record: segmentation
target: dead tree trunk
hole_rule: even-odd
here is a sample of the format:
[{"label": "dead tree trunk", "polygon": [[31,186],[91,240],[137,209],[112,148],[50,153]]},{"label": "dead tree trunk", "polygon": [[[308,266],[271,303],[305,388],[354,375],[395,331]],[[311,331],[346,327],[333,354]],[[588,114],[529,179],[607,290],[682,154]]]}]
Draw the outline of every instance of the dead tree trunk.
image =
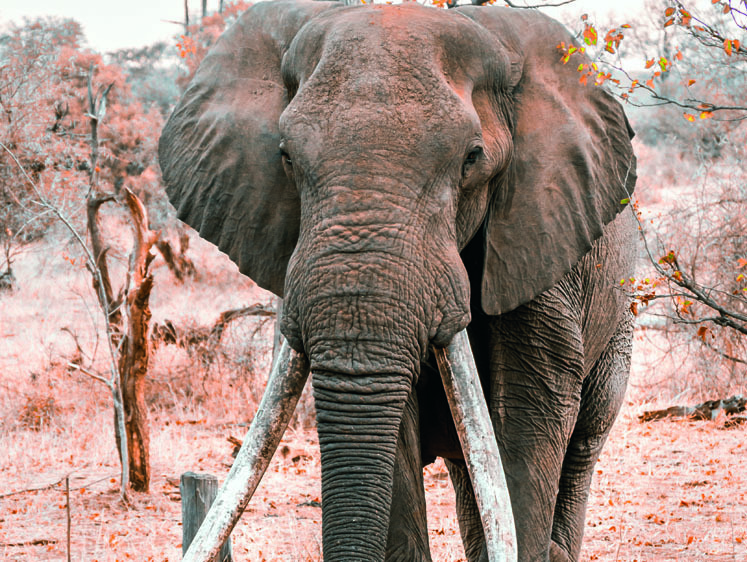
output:
[{"label": "dead tree trunk", "polygon": [[148,368],[150,349],[149,329],[151,316],[149,300],[154,280],[148,269],[154,256],[150,251],[159,236],[149,229],[146,212],[142,202],[126,187],[124,191],[127,206],[130,211],[134,240],[125,286],[118,296],[114,297],[106,256],[108,248],[104,243],[98,218],[98,211],[103,203],[114,199],[111,195],[92,196],[88,204],[88,228],[92,243],[95,266],[98,272],[94,277],[94,285],[102,307],[106,312],[109,322],[107,330],[114,352],[118,352],[117,367],[119,379],[115,386],[115,398],[120,395],[122,412],[115,409],[115,435],[121,463],[128,466],[129,483],[133,490],[147,492],[149,488],[150,473],[149,460],[149,432],[147,410],[145,399],[145,380]]},{"label": "dead tree trunk", "polygon": [[149,252],[157,239],[157,234],[148,228],[146,211],[142,203],[130,190],[125,189],[126,201],[132,217],[132,225],[134,233],[134,246],[130,258],[125,303],[126,324],[119,364],[120,377],[125,414],[130,481],[134,490],[147,492],[149,488],[150,473],[149,456],[149,428],[147,410],[145,399],[145,381],[148,370],[150,347],[149,329],[151,316],[149,305],[149,299],[153,284],[153,278],[149,271],[150,264],[154,256]]},{"label": "dead tree trunk", "polygon": [[87,202],[87,228],[91,240],[92,252],[95,262],[92,266],[101,273],[93,276],[93,287],[102,309],[107,314],[109,326],[112,327],[112,342],[116,347],[119,343],[121,320],[121,295],[115,297],[108,268],[107,255],[109,248],[105,243],[102,236],[98,214],[101,206],[105,203],[115,199],[113,195],[101,195],[92,189]]}]

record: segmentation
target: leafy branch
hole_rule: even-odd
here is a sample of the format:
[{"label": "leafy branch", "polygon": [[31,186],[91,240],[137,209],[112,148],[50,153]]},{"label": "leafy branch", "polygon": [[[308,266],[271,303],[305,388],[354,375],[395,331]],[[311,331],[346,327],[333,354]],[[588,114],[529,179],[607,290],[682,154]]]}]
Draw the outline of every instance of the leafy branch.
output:
[{"label": "leafy branch", "polygon": [[[636,79],[621,64],[619,51],[627,30],[632,27],[628,23],[608,30],[601,41],[600,33],[584,13],[581,19],[584,28],[575,35],[581,45],[557,45],[565,65],[576,55],[585,54],[591,57],[591,62],[582,62],[578,65],[579,79],[582,83],[591,82],[598,86],[605,85],[614,93],[627,102],[637,107],[672,105],[692,112],[683,114],[684,118],[691,122],[696,120],[696,114],[702,119],[711,119],[714,113],[720,111],[746,113],[742,116],[731,117],[727,120],[738,120],[747,119],[747,106],[740,104],[717,103],[694,96],[679,98],[662,92],[656,82],[664,79],[685,57],[679,48],[672,57],[660,56],[645,60],[645,69],[651,73],[648,79]],[[683,2],[674,1],[670,3],[664,10],[659,29],[666,29],[672,26],[683,30],[699,44],[714,51],[712,56],[723,55],[733,64],[737,62],[747,62],[747,48],[740,39],[721,30],[714,24],[707,23],[704,18],[694,15]],[[723,14],[730,14],[735,33],[747,31],[747,19],[741,22],[738,16],[745,17],[745,12],[733,6],[737,2],[712,0],[712,5],[720,7]],[[692,87],[698,80],[692,77],[682,80],[687,93],[692,92]],[[636,92],[645,93],[648,97],[643,99],[631,97]],[[747,5],[744,0],[738,4]]]},{"label": "leafy branch", "polygon": [[[638,311],[637,304],[647,305],[652,301],[660,299],[674,300],[677,317],[676,322],[683,324],[701,325],[697,335],[704,341],[708,330],[702,324],[711,323],[734,330],[747,336],[747,316],[738,310],[747,309],[747,286],[728,296],[732,306],[717,300],[716,295],[725,295],[725,293],[712,287],[708,287],[696,281],[694,274],[685,272],[675,251],[671,250],[657,259],[652,251],[644,230],[644,226],[634,205],[630,207],[638,224],[648,261],[653,267],[659,278],[653,281],[646,279],[638,281],[634,278],[621,280],[621,284],[628,282],[632,285],[635,299],[633,311],[636,315]],[[716,314],[696,316],[691,309],[694,302],[700,303]],[[669,288],[666,294],[656,294],[656,288],[662,281],[667,283]],[[741,259],[737,262],[740,268],[747,267],[747,260]],[[738,279],[745,279],[744,274],[739,274]],[[679,288],[673,291],[672,286]]]}]

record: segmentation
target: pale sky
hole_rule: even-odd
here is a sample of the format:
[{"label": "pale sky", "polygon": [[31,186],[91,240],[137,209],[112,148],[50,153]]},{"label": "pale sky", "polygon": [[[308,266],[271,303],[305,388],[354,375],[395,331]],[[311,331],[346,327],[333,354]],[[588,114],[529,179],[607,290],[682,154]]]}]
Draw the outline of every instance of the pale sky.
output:
[{"label": "pale sky", "polygon": [[[0,27],[11,21],[21,25],[23,17],[34,17],[44,15],[53,15],[71,17],[81,23],[90,45],[97,51],[104,52],[126,47],[139,47],[161,40],[172,42],[174,37],[183,28],[167,20],[182,22],[184,18],[184,0],[2,0],[0,7]],[[616,24],[624,23],[643,6],[644,0],[577,0],[571,4],[562,8],[544,9],[548,14],[558,17],[561,12],[581,14],[585,12],[611,21]],[[189,0],[191,15],[197,15],[201,9],[201,0]],[[208,10],[218,9],[219,0],[208,0]],[[536,0],[529,0],[530,5]]]}]

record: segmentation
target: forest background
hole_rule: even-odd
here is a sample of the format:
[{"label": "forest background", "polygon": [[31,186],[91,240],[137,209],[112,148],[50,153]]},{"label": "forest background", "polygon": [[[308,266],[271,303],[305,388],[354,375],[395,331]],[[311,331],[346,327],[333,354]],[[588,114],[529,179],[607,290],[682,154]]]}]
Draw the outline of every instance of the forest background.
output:
[{"label": "forest background", "polygon": [[[180,559],[179,475],[189,470],[225,475],[234,447],[256,410],[272,356],[276,299],[239,274],[227,258],[177,221],[164,193],[156,160],[157,139],[169,112],[212,43],[249,3],[213,1],[176,6],[168,40],[113,50],[92,48],[79,21],[64,17],[34,17],[3,22],[0,39],[0,449],[0,558],[11,560],[79,560]],[[725,413],[745,394],[747,314],[747,188],[744,165],[747,142],[745,2],[645,0],[637,13],[590,15],[580,1],[545,10],[577,34],[578,46],[558,45],[558,63],[578,66],[579,79],[607,88],[622,99],[635,132],[639,180],[634,205],[644,239],[638,274],[620,284],[635,295],[635,357],[626,403],[600,463],[592,490],[583,559],[734,560],[747,556],[745,477],[738,467],[743,455],[743,418]],[[234,535],[236,553],[249,560],[320,560],[319,461],[312,399],[306,394],[267,478]],[[442,463],[426,468],[431,540],[438,560],[463,560],[450,485]],[[729,399],[709,406],[705,422],[690,410],[669,411],[686,416],[655,423],[640,423],[643,411]],[[594,64],[581,64],[577,48],[584,47]]]}]

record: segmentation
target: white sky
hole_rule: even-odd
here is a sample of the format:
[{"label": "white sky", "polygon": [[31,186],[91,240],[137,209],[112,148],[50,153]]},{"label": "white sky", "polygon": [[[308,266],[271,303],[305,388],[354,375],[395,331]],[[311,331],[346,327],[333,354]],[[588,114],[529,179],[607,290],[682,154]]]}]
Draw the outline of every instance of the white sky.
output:
[{"label": "white sky", "polygon": [[[0,26],[9,22],[22,23],[22,18],[49,15],[70,17],[80,22],[91,47],[98,51],[104,52],[126,47],[139,47],[161,40],[171,42],[173,37],[181,31],[181,27],[167,20],[182,22],[184,18],[183,0],[3,0],[0,6]],[[559,17],[560,12],[580,14],[585,13],[619,24],[626,23],[643,6],[644,0],[576,0],[573,4],[560,8],[545,9],[546,13]],[[189,0],[190,12],[193,16],[201,11],[201,0]],[[208,0],[208,10],[218,9],[219,0]],[[529,0],[529,5],[543,0]]]}]

